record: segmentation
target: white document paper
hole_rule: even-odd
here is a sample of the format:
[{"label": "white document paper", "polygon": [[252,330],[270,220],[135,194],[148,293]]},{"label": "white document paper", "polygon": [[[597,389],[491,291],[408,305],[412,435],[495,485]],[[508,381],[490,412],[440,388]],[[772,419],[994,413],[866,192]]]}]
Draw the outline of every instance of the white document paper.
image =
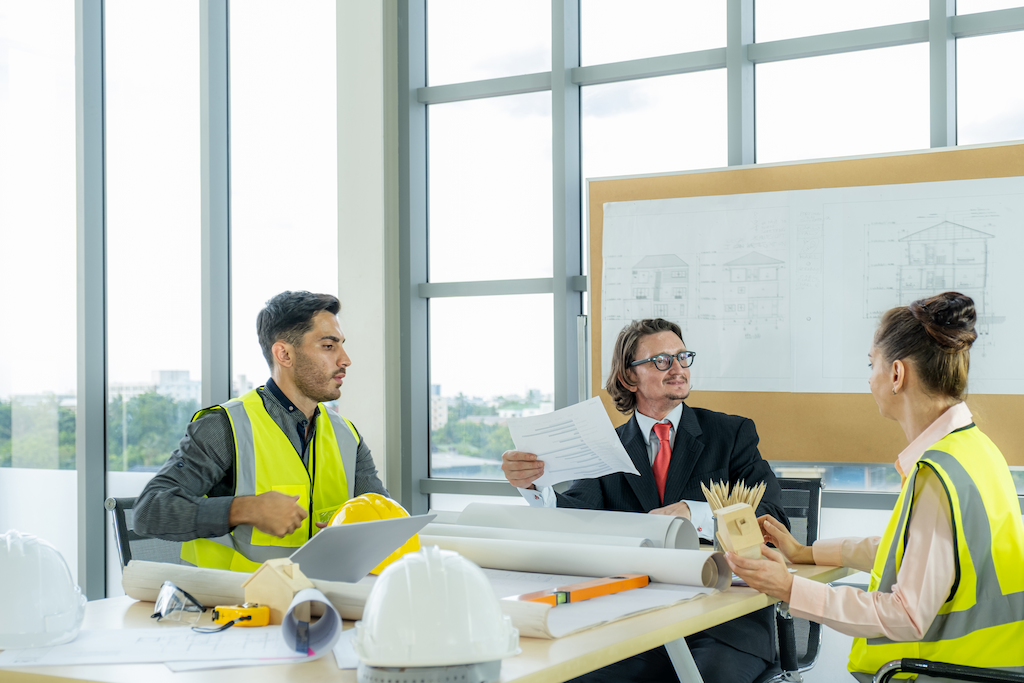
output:
[{"label": "white document paper", "polygon": [[[712,588],[653,583],[645,587],[621,592],[575,603],[565,604],[549,609],[546,614],[546,630],[550,635],[542,633],[530,633],[535,637],[561,637],[584,629],[639,613],[668,606],[716,591]],[[524,593],[554,588],[560,586],[591,580],[591,577],[484,569],[486,575],[499,598],[507,598]],[[508,601],[503,599],[503,610]]]},{"label": "white document paper", "polygon": [[622,445],[599,398],[595,397],[588,400],[551,413],[508,420],[508,428],[517,450],[536,454],[545,464],[544,474],[534,482],[538,487],[549,486],[569,480],[594,478],[618,472],[639,474]]},{"label": "white document paper", "polygon": [[333,652],[337,665],[339,669],[358,669],[359,659],[354,649],[354,639],[356,631],[353,627],[348,630],[343,632],[338,640],[334,645]]},{"label": "white document paper", "polygon": [[[314,660],[331,651],[341,632],[342,620],[337,611],[319,590],[306,589],[296,594],[281,626],[233,627],[219,633],[198,633],[179,624],[161,624],[151,628],[107,630],[82,630],[72,642],[57,646],[16,650],[11,649],[0,652],[0,666],[10,667],[94,664],[165,663],[173,670],[178,671],[239,666],[250,666]],[[324,614],[309,627],[309,654],[301,654],[295,651],[296,622],[292,615],[297,604],[307,601],[324,603]]]},{"label": "white document paper", "polygon": [[276,663],[288,660],[300,660],[306,658],[286,646],[281,634],[281,626],[270,626],[255,628],[232,628],[220,633],[208,634],[197,633],[186,627],[168,624],[152,628],[100,630],[83,629],[70,643],[50,647],[6,650],[0,653],[0,667],[96,664],[157,663],[180,660],[201,661],[233,659],[272,660]]}]

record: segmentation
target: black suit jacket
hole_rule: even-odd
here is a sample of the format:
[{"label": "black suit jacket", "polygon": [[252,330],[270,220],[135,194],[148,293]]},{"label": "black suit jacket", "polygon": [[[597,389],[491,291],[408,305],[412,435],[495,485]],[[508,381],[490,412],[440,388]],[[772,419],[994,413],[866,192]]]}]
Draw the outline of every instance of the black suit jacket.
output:
[{"label": "black suit jacket", "polygon": [[[764,481],[766,490],[756,511],[756,515],[770,514],[789,527],[789,521],[783,510],[781,488],[769,465],[761,457],[757,448],[758,438],[753,421],[745,418],[684,405],[666,479],[664,504],[659,501],[647,445],[634,417],[615,430],[640,475],[617,473],[593,479],[578,480],[563,494],[556,494],[558,506],[646,513],[651,510],[683,500],[705,500],[699,484],[720,481],[734,483],[742,479],[750,486]],[[772,662],[775,658],[774,608],[767,608],[705,631],[708,635],[735,648]]]}]

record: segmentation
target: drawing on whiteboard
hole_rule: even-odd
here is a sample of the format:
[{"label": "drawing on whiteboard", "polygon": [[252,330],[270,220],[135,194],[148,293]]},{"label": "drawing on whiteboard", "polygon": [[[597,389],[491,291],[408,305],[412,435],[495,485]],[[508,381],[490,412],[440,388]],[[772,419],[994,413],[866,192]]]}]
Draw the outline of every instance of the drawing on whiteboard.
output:
[{"label": "drawing on whiteboard", "polygon": [[[957,291],[974,299],[977,317],[976,330],[980,335],[973,348],[975,355],[984,355],[989,351],[991,327],[1005,322],[1006,318],[993,309],[991,267],[996,235],[948,219],[924,228],[903,228],[895,239],[888,235],[877,236],[878,230],[868,232],[869,254],[865,317],[874,320],[891,307],[905,305],[942,291]],[[894,264],[886,257],[880,257],[878,245],[898,244],[900,253]]]},{"label": "drawing on whiteboard", "polygon": [[626,304],[627,315],[631,318],[660,317],[676,320],[688,317],[689,277],[689,265],[675,254],[663,255],[648,255],[633,265],[631,275],[632,297]]},{"label": "drawing on whiteboard", "polygon": [[780,288],[780,270],[785,262],[756,252],[752,252],[745,256],[726,263],[723,267],[728,275],[723,315],[726,320],[776,320],[782,317],[780,306],[782,295]]},{"label": "drawing on whiteboard", "polygon": [[602,238],[601,333],[602,374],[606,375],[615,338],[627,320],[659,316],[680,324],[687,347],[699,353],[699,361],[692,374],[695,388],[720,391],[862,392],[867,390],[865,356],[882,312],[951,289],[974,299],[979,337],[972,350],[971,393],[1024,393],[1024,358],[1014,341],[1024,335],[1024,315],[1015,315],[1014,295],[1024,289],[1024,269],[1018,265],[1024,246],[1024,176],[992,179],[792,191],[606,203]]}]

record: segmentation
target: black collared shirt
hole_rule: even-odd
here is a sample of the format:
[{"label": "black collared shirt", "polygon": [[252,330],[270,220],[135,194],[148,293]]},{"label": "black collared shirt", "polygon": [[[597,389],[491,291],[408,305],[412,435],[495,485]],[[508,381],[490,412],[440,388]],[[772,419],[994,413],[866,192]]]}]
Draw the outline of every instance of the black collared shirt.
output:
[{"label": "black collared shirt", "polygon": [[306,418],[304,413],[287,397],[272,378],[268,378],[265,387],[277,401],[287,412],[289,417],[294,419],[299,442],[297,450],[302,460],[304,466],[308,467],[309,459],[309,444],[315,439],[316,420],[320,412],[319,403],[312,418],[313,426],[309,426],[310,420]]}]

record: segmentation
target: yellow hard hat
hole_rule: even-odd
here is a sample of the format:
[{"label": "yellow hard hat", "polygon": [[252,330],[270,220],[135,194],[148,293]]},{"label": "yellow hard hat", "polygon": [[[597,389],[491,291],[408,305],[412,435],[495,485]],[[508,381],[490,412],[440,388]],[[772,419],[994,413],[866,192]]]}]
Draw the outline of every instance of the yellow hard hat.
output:
[{"label": "yellow hard hat", "polygon": [[[344,524],[405,517],[409,516],[408,512],[396,502],[382,495],[374,493],[367,493],[349,500],[339,508],[330,522],[330,526],[334,526]],[[386,567],[407,553],[419,551],[420,547],[418,534],[412,537],[375,567],[370,573],[377,575]]]}]

